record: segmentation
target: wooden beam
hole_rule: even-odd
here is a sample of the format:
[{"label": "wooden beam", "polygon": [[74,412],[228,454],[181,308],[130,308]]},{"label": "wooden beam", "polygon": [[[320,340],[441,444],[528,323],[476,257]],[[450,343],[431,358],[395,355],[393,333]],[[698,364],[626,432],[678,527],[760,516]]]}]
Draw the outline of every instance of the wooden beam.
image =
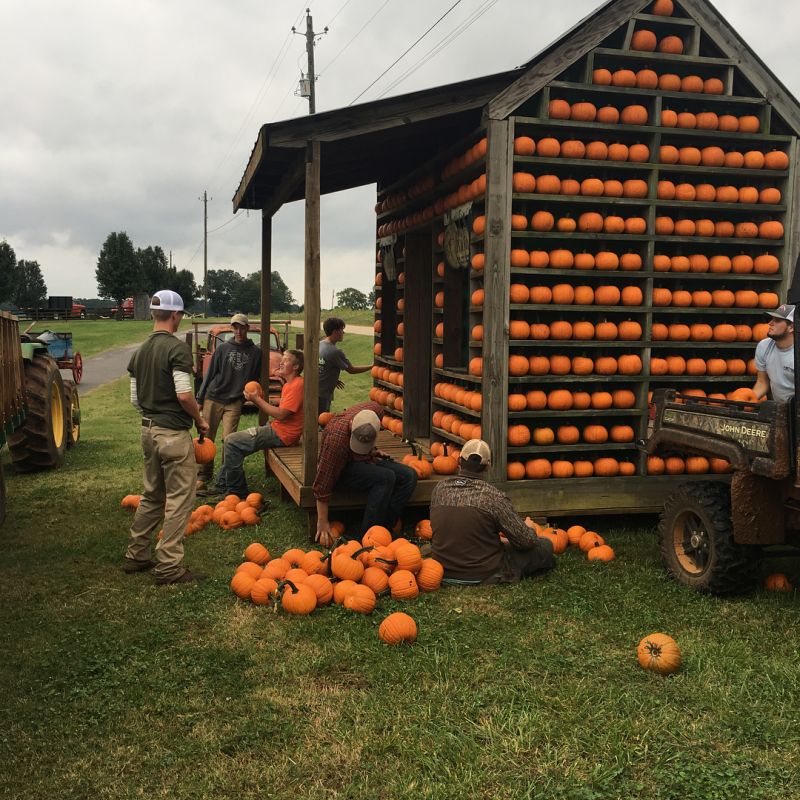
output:
[{"label": "wooden beam", "polygon": [[526,100],[537,92],[572,64],[602,42],[609,35],[628,21],[631,16],[643,10],[652,0],[619,0],[608,4],[598,12],[588,17],[560,41],[551,51],[540,58],[535,59],[530,69],[490,101],[484,115],[489,119],[505,119]]},{"label": "wooden beam", "polygon": [[305,340],[303,456],[303,483],[307,486],[313,482],[316,473],[318,442],[318,413],[320,302],[320,141],[311,141],[307,143],[305,166],[305,277],[304,306],[304,332]]},{"label": "wooden beam", "polygon": [[513,149],[514,127],[513,120],[490,120],[487,129],[487,169],[486,226],[484,279],[484,320],[481,437],[491,446],[492,462],[489,473],[489,482],[496,483],[506,481],[508,384],[508,338],[511,232],[511,184],[513,168]]},{"label": "wooden beam", "polygon": [[732,59],[736,61],[741,70],[757,91],[770,102],[796,133],[800,135],[800,105],[797,100],[747,44],[721,14],[709,3],[702,0],[686,0],[680,4],[689,16],[701,27],[704,34]]},{"label": "wooden beam", "polygon": [[235,214],[241,208],[254,177],[260,165],[265,149],[264,128],[262,127],[259,132],[246,168],[233,199],[233,210]]},{"label": "wooden beam", "polygon": [[278,183],[270,193],[269,200],[265,203],[264,212],[272,216],[287,202],[291,200],[302,188],[306,170],[305,153],[289,164],[286,171]]},{"label": "wooden beam", "polygon": [[[261,276],[260,299],[261,314],[260,318],[262,358],[260,376],[260,383],[268,395],[270,364],[270,350],[271,304],[272,216],[262,211],[261,242]],[[265,424],[267,420],[267,415],[260,411],[259,416],[259,424]]]}]

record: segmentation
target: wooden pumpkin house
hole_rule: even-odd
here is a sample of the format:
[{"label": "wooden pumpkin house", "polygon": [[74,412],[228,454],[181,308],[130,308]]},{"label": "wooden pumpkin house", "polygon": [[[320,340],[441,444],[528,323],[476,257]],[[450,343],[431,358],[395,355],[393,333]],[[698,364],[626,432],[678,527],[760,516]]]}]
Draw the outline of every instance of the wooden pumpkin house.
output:
[{"label": "wooden pumpkin house", "polygon": [[[404,438],[435,452],[480,435],[493,449],[490,479],[510,494],[518,510],[552,514],[658,510],[676,481],[723,476],[727,465],[702,459],[649,458],[636,447],[648,432],[648,395],[658,387],[673,386],[707,395],[724,395],[754,381],[754,345],[765,335],[764,312],[783,301],[798,252],[797,136],[800,131],[800,105],[711,4],[703,0],[610,0],[521,69],[262,127],[234,201],[234,209],[262,209],[263,325],[268,325],[271,217],[284,202],[306,199],[305,323],[307,364],[316,363],[319,325],[319,194],[377,183],[375,259],[375,364],[371,397],[386,406],[385,426],[399,446]],[[317,375],[307,371],[304,449],[269,454],[273,469],[299,505],[311,508],[317,443]],[[415,500],[426,502],[434,479],[421,482]]]}]

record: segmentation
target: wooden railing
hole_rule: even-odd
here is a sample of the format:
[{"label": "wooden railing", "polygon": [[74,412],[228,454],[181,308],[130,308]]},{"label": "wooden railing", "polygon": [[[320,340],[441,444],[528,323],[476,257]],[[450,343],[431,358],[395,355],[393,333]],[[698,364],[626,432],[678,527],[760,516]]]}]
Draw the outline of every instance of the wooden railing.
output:
[{"label": "wooden railing", "polygon": [[18,322],[16,317],[7,312],[0,311],[0,441],[19,424],[25,403],[24,374]]}]

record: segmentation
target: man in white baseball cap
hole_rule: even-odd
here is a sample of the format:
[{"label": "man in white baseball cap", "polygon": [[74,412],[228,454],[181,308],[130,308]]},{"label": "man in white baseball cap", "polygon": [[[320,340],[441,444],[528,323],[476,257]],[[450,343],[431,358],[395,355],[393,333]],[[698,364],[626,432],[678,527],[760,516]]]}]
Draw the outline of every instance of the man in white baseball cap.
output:
[{"label": "man in white baseball cap", "polygon": [[795,394],[794,370],[795,366],[794,339],[794,323],[795,305],[784,304],[771,311],[766,312],[770,319],[767,337],[758,343],[755,353],[757,377],[753,390],[758,400],[770,393],[774,400],[781,402],[789,402]]},{"label": "man in white baseball cap", "polygon": [[[509,583],[553,568],[555,564],[551,541],[536,536],[517,514],[509,498],[484,478],[491,461],[491,450],[485,440],[473,439],[466,442],[461,452],[458,476],[438,482],[433,491],[430,506],[433,556],[443,565],[446,578],[463,583]],[[501,533],[505,535],[505,541],[500,540]]]},{"label": "man in white baseball cap", "polygon": [[333,540],[328,513],[330,498],[335,490],[365,492],[367,496],[361,526],[357,533],[359,539],[372,525],[381,525],[391,530],[400,517],[417,484],[417,473],[408,466],[398,463],[376,448],[377,435],[380,429],[384,407],[372,401],[357,404],[333,417],[325,426],[319,452],[317,473],[313,485],[318,517],[316,540],[323,546],[330,546]]},{"label": "man in white baseball cap", "polygon": [[[154,321],[153,333],[131,357],[128,367],[131,382],[130,400],[141,414],[141,442],[144,458],[143,493],[131,527],[129,544],[123,563],[123,571],[132,574],[153,570],[155,584],[162,585],[193,582],[201,578],[184,567],[184,533],[195,499],[196,462],[190,429],[193,421],[199,433],[204,434],[209,430],[195,399],[192,383],[192,356],[188,344],[175,336],[184,313],[184,304],[180,295],[170,290],[161,290],[152,295],[150,307]],[[153,544],[159,528],[163,530],[162,538]]]}]

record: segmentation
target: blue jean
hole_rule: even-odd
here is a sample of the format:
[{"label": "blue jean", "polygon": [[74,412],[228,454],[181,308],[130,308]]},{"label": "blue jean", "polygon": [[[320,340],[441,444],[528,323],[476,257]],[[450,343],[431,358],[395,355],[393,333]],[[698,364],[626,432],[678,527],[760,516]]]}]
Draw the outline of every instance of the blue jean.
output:
[{"label": "blue jean", "polygon": [[373,463],[363,462],[349,462],[343,470],[335,487],[336,490],[350,490],[368,493],[362,521],[361,536],[373,525],[381,525],[391,530],[401,515],[416,486],[418,477],[416,471],[411,468],[388,459],[380,459]]},{"label": "blue jean", "polygon": [[281,440],[270,425],[266,425],[247,429],[230,434],[224,438],[224,458],[222,467],[217,477],[216,486],[219,490],[227,494],[235,494],[243,498],[249,493],[243,467],[244,458],[253,453],[270,448],[274,449],[286,446]]}]

